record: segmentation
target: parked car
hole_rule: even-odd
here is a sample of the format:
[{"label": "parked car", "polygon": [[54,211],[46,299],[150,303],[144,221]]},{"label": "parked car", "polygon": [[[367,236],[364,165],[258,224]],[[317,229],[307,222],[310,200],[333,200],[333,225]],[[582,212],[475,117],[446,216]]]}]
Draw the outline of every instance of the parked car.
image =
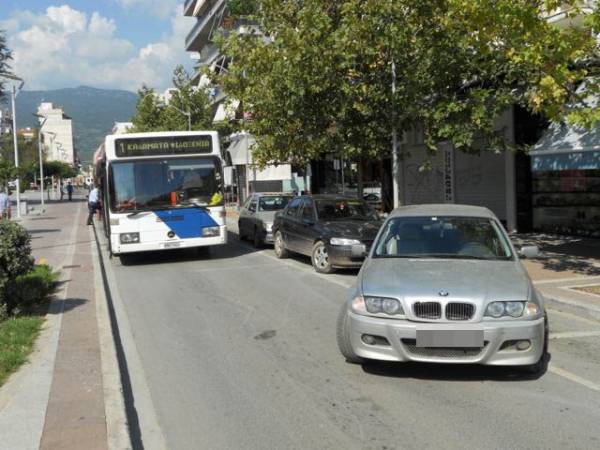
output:
[{"label": "parked car", "polygon": [[463,363],[506,366],[521,366],[537,373],[542,370],[547,359],[548,325],[543,298],[535,289],[519,258],[536,256],[539,250],[534,246],[515,250],[497,217],[488,209],[472,206],[448,205],[404,206],[394,211],[385,222],[338,318],[337,331],[338,346],[347,361],[356,363],[371,360],[432,362],[437,363]]},{"label": "parked car", "polygon": [[360,267],[379,229],[381,222],[376,212],[364,200],[337,196],[318,195],[295,197],[281,213],[277,215],[273,226],[275,255],[279,258],[285,258],[290,251],[310,256],[314,269],[321,273],[332,273],[336,268],[349,267]]},{"label": "parked car", "polygon": [[260,247],[265,243],[273,243],[272,226],[276,213],[285,208],[289,201],[293,198],[293,194],[275,193],[256,193],[249,196],[239,212],[238,227],[240,239],[250,238],[256,247]]}]

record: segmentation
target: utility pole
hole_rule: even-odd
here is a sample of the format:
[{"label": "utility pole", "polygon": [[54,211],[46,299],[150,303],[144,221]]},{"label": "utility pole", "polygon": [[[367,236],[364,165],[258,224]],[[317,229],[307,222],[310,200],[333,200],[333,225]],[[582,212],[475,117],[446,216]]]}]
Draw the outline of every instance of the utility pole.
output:
[{"label": "utility pole", "polygon": [[47,117],[39,115],[34,113],[33,115],[41,119],[40,124],[38,135],[38,146],[39,158],[40,180],[40,191],[41,211],[44,211],[44,183],[43,160],[42,137],[42,129],[44,125],[47,120]]},{"label": "utility pole", "polygon": [[392,115],[393,124],[392,125],[392,175],[393,197],[393,208],[398,208],[400,205],[399,173],[400,164],[398,152],[398,142],[396,122],[395,97],[396,89],[396,69],[395,62],[392,61],[391,69],[392,71],[392,83],[391,87],[392,95],[392,106],[393,110]]},{"label": "utility pole", "polygon": [[25,83],[22,79],[13,75],[2,73],[0,76],[21,82],[18,87],[13,84],[11,94],[12,119],[13,125],[13,142],[14,148],[15,168],[17,169],[16,188],[17,219],[21,219],[20,200],[20,176],[18,172],[19,168],[18,140],[17,137],[16,112],[16,97],[23,87]]}]

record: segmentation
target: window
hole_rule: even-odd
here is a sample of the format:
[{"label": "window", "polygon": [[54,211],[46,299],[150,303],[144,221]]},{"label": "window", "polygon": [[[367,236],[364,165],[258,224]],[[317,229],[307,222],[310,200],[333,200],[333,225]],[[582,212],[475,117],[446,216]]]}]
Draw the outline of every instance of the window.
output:
[{"label": "window", "polygon": [[278,211],[284,209],[289,202],[293,198],[290,196],[261,196],[259,200],[259,211]]},{"label": "window", "polygon": [[302,220],[313,221],[315,220],[314,213],[314,208],[312,200],[306,199],[303,203],[302,213],[301,218],[302,216]]},{"label": "window", "polygon": [[221,167],[219,159],[214,157],[195,157],[191,158],[158,159],[117,162],[111,164],[109,177],[111,205],[111,209],[116,212],[127,212],[143,210],[163,209],[180,206],[198,205],[205,206],[217,206],[223,204]]},{"label": "window", "polygon": [[289,204],[286,211],[286,215],[289,216],[293,217],[297,216],[299,207],[301,203],[301,199],[299,198],[294,198]]},{"label": "window", "polygon": [[425,217],[402,217],[394,218],[388,221],[376,245],[375,257],[414,257],[468,259],[506,260],[512,259],[512,254],[507,238],[496,222],[488,218],[468,217],[442,217],[429,216]]},{"label": "window", "polygon": [[378,219],[377,215],[372,208],[367,205],[364,201],[349,199],[333,199],[331,200],[317,200],[316,204],[319,220],[324,221],[349,220],[376,220]]}]

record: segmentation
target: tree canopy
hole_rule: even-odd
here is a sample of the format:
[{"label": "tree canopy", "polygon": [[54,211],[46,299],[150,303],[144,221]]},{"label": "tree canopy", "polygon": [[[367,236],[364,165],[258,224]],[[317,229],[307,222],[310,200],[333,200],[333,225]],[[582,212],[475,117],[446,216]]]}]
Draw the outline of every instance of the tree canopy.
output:
[{"label": "tree canopy", "polygon": [[[242,101],[245,111],[253,119],[245,125],[258,141],[254,157],[263,164],[287,161],[306,161],[327,152],[353,157],[362,156],[379,157],[389,151],[392,128],[396,128],[400,135],[417,127],[423,131],[428,147],[434,152],[438,141],[451,141],[458,150],[476,153],[480,148],[498,152],[506,147],[506,140],[494,131],[494,122],[499,114],[514,105],[519,105],[550,120],[563,120],[590,126],[598,121],[600,114],[595,106],[587,104],[578,88],[585,79],[587,94],[595,95],[600,90],[595,76],[600,69],[598,44],[592,32],[600,27],[600,12],[596,9],[580,26],[560,28],[546,21],[546,11],[568,6],[572,17],[581,12],[580,1],[538,0],[338,0],[258,0],[259,6],[255,17],[265,35],[231,34],[220,41],[221,50],[231,58],[228,71],[216,79],[234,97]],[[395,78],[395,93],[391,89]]]},{"label": "tree canopy", "polygon": [[191,113],[192,130],[204,130],[210,127],[212,116],[212,111],[207,93],[193,86],[191,78],[181,65],[174,70],[172,96],[168,104],[163,103],[152,87],[143,86],[138,92],[139,97],[135,114],[132,118],[133,126],[132,132],[165,131],[181,131],[188,130],[188,116],[180,111]]}]

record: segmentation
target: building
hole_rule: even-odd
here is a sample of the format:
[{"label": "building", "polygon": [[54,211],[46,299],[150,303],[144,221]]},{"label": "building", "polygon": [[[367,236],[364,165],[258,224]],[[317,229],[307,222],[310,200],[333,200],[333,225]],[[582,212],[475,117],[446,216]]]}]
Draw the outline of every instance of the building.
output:
[{"label": "building", "polygon": [[19,129],[18,130],[17,134],[23,138],[24,140],[29,142],[32,141],[37,138],[37,130],[30,127],[29,127]]},{"label": "building", "polygon": [[[184,15],[197,18],[197,22],[185,39],[186,50],[192,53],[197,62],[195,70],[194,80],[199,88],[207,90],[213,106],[214,122],[229,120],[241,120],[244,112],[239,110],[240,102],[229,97],[220,86],[212,84],[209,77],[203,74],[206,68],[216,74],[226,71],[229,63],[228,58],[221,54],[214,40],[220,34],[226,34],[234,31],[239,34],[262,35],[257,25],[247,19],[241,14],[233,14],[229,9],[227,0],[187,0],[184,6]],[[259,169],[253,162],[252,151],[255,140],[250,134],[243,132],[230,136],[230,143],[224,151],[225,171],[225,181],[229,193],[236,193],[238,201],[242,201],[250,192],[307,190],[309,182],[301,168],[286,164]]]},{"label": "building", "polygon": [[12,118],[7,110],[0,108],[0,135],[6,134],[10,134],[12,131]]},{"label": "building", "polygon": [[41,103],[38,109],[37,114],[41,123],[43,122],[41,129],[44,141],[47,145],[46,161],[61,161],[73,165],[75,162],[75,154],[73,140],[73,134],[72,119],[64,113],[63,109],[56,107],[51,103]]}]

